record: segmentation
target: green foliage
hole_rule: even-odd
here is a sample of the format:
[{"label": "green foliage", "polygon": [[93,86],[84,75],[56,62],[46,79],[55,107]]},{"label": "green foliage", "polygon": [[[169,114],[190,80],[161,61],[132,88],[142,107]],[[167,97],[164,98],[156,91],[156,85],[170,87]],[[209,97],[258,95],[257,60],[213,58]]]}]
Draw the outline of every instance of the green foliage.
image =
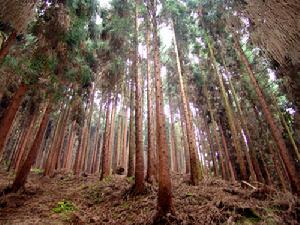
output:
[{"label": "green foliage", "polygon": [[71,47],[69,48],[74,48],[74,51],[75,50],[79,50],[74,47],[79,47],[81,42],[87,39],[88,36],[86,35],[88,34],[87,29],[87,21],[84,19],[76,17],[75,18],[74,16],[72,25],[69,31],[66,35],[65,38],[66,43]]},{"label": "green foliage", "polygon": [[39,175],[42,174],[43,174],[44,171],[42,169],[38,168],[31,168],[31,172],[32,172]]},{"label": "green foliage", "polygon": [[56,207],[51,210],[55,213],[64,213],[72,211],[75,211],[76,209],[76,208],[72,202],[64,200],[58,202]]}]

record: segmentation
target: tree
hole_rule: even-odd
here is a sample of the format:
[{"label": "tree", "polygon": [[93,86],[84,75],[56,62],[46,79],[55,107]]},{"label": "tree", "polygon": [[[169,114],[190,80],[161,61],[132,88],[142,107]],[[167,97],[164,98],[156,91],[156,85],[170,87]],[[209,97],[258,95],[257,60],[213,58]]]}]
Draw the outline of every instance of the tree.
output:
[{"label": "tree", "polygon": [[11,190],[14,192],[18,191],[21,187],[23,187],[25,183],[31,167],[33,164],[37,156],[38,152],[39,149],[42,142],[43,138],[49,118],[49,115],[51,111],[51,103],[49,103],[45,105],[45,109],[43,113],[43,117],[41,121],[39,129],[32,146],[25,161],[23,163],[19,170],[17,171],[16,176],[12,185]]},{"label": "tree", "polygon": [[144,190],[144,159],[143,146],[142,127],[143,129],[142,120],[142,93],[140,81],[139,67],[139,63],[138,40],[138,28],[139,30],[138,21],[139,14],[138,9],[138,0],[135,0],[135,24],[134,43],[135,49],[134,62],[135,84],[135,127],[136,131],[135,142],[135,178],[134,193],[141,194]]},{"label": "tree", "polygon": [[158,181],[159,185],[158,196],[158,207],[157,220],[161,219],[161,217],[165,216],[173,210],[172,207],[171,182],[170,174],[168,166],[168,149],[166,141],[166,137],[165,116],[163,108],[163,96],[160,72],[159,44],[159,41],[157,32],[157,20],[156,16],[157,8],[157,4],[156,0],[150,0],[151,12],[151,17],[153,25],[153,36],[154,58],[154,69],[155,79],[156,101],[156,121],[157,143],[159,166],[159,177]]}]

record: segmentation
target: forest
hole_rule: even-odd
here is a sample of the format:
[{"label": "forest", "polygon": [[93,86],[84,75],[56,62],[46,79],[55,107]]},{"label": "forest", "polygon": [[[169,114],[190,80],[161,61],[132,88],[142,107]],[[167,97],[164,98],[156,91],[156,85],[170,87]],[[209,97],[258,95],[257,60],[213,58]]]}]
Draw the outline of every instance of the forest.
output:
[{"label": "forest", "polygon": [[117,225],[202,224],[260,224],[265,225],[300,224],[300,3],[296,0],[67,0],[0,0],[0,225],[15,225],[113,224]]}]

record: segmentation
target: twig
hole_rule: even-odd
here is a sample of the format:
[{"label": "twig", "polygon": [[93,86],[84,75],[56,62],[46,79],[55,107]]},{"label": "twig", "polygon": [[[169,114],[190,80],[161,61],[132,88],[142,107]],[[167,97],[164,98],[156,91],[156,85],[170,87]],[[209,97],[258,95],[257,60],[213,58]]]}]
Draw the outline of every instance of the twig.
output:
[{"label": "twig", "polygon": [[242,181],[240,182],[250,187],[255,190],[258,189],[256,187],[245,181]]}]

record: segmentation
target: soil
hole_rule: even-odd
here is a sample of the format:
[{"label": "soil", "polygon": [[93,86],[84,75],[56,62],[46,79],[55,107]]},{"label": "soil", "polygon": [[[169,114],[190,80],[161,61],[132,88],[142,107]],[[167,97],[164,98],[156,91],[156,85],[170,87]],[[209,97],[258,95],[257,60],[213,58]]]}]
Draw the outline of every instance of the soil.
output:
[{"label": "soil", "polygon": [[[147,192],[143,195],[134,197],[129,195],[131,186],[134,182],[133,178],[127,178],[121,175],[112,176],[100,182],[98,176],[85,176],[78,178],[70,174],[59,173],[53,178],[42,177],[38,172],[31,172],[26,188],[16,193],[5,194],[0,197],[0,225],[27,225],[32,224],[51,225],[74,224],[78,225],[87,224],[106,224],[115,225],[152,224],[156,213],[156,207],[157,185],[147,185]],[[174,174],[172,178],[173,192],[174,215],[168,215],[168,224],[248,224],[300,224],[300,199],[290,193],[279,192],[267,187],[258,185],[254,187],[211,178],[203,180],[199,186],[191,186],[186,183],[183,176]],[[1,171],[0,172],[0,191],[13,182],[13,174]],[[58,204],[65,204],[72,205],[57,211]]]}]

